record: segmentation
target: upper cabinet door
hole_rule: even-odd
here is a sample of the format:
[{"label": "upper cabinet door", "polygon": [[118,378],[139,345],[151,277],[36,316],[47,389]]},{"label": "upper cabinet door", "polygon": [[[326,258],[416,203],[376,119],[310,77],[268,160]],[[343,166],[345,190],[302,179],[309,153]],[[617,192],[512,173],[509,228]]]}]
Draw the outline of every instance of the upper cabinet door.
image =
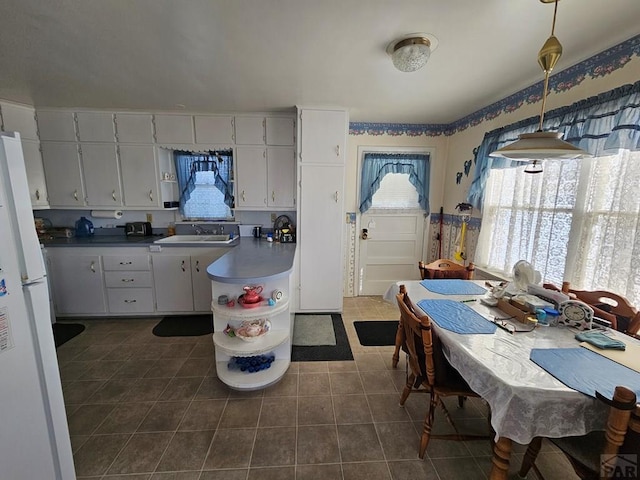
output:
[{"label": "upper cabinet door", "polygon": [[22,142],[23,153],[27,175],[30,196],[33,208],[49,206],[43,163],[40,148],[39,142],[24,140]]},{"label": "upper cabinet door", "polygon": [[116,150],[116,146],[107,144],[81,144],[82,165],[84,174],[87,206],[113,207],[122,205],[122,196],[119,178],[118,166]]},{"label": "upper cabinet door", "polygon": [[78,131],[78,136],[80,141],[97,142],[115,142],[115,134],[113,117],[113,113],[97,112],[76,112]]},{"label": "upper cabinet door", "polygon": [[124,197],[124,202],[126,206],[137,207],[155,207],[159,206],[159,201],[157,176],[155,154],[155,148],[151,145],[119,145],[120,163]]},{"label": "upper cabinet door", "polygon": [[156,142],[162,144],[194,144],[193,117],[188,115],[178,115],[160,114],[154,116],[154,120],[156,129]]},{"label": "upper cabinet door", "polygon": [[35,118],[35,111],[33,108],[4,103],[0,103],[0,112],[2,116],[2,123],[4,126],[4,131],[15,131],[20,133],[22,140],[38,140],[37,126]]},{"label": "upper cabinet door", "polygon": [[237,173],[236,180],[236,200],[235,204],[237,209],[263,208],[267,208],[267,166],[266,151],[265,147],[244,147],[237,147],[235,160]]},{"label": "upper cabinet door", "polygon": [[237,145],[263,145],[266,143],[265,128],[265,117],[248,117],[235,116],[235,139]]},{"label": "upper cabinet door", "polygon": [[300,161],[304,164],[344,164],[347,128],[347,115],[345,111],[302,109],[300,116]]},{"label": "upper cabinet door", "polygon": [[153,137],[153,126],[152,115],[148,114],[120,113],[115,114],[116,137],[118,142],[127,143],[143,143],[150,144],[154,142]]},{"label": "upper cabinet door", "polygon": [[206,116],[202,115],[194,117],[195,127],[195,133],[196,143],[201,144],[232,144],[234,141],[233,126],[233,117],[229,116]]},{"label": "upper cabinet door", "polygon": [[73,112],[61,111],[43,111],[37,110],[36,115],[40,140],[43,141],[68,141],[75,142],[77,139],[75,129],[75,118]]},{"label": "upper cabinet door", "polygon": [[293,147],[267,147],[267,180],[268,196],[267,200],[268,206],[280,208],[288,207],[295,208],[295,194],[296,190],[295,185],[296,169],[295,152]]},{"label": "upper cabinet door", "polygon": [[278,146],[293,146],[295,142],[295,123],[293,118],[267,117],[266,120],[266,139],[267,145]]},{"label": "upper cabinet door", "polygon": [[52,207],[63,207],[67,206],[80,207],[85,205],[84,193],[82,180],[78,147],[77,143],[55,143],[41,142],[42,154],[42,158],[44,166],[46,182],[48,190],[49,202]]}]

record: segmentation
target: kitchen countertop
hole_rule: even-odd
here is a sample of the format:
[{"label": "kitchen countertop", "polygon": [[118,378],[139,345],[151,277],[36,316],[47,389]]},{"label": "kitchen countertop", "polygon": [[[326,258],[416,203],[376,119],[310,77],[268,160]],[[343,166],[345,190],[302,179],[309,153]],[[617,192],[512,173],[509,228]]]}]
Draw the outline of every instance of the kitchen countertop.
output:
[{"label": "kitchen countertop", "polygon": [[[155,241],[169,236],[160,234],[159,235],[145,236],[105,235],[95,235],[88,237],[56,238],[47,239],[42,237],[39,242],[45,247],[89,247],[93,246],[106,247],[112,246],[116,247],[121,246],[146,246],[153,245]],[[192,243],[165,243],[159,244],[162,248],[185,247],[185,246],[198,248],[203,247],[234,247],[240,243],[238,236],[233,242],[216,244],[206,243],[199,245]]]},{"label": "kitchen countertop", "polygon": [[268,242],[263,239],[256,239],[252,237],[243,237],[237,246],[215,261],[207,269],[207,273],[210,279],[224,283],[243,283],[247,281],[261,282],[267,280],[290,274],[293,268],[296,247],[296,243],[286,243]]}]

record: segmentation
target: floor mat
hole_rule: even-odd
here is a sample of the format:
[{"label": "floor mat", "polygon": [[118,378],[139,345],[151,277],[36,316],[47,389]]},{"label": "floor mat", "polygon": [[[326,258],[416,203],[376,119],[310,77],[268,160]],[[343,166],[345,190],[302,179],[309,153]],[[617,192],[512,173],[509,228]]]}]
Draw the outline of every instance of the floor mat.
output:
[{"label": "floor mat", "polygon": [[292,346],[292,361],[296,362],[307,361],[336,361],[353,360],[353,355],[349,343],[346,331],[343,324],[342,318],[340,314],[331,314],[333,329],[335,333],[336,346]]},{"label": "floor mat", "polygon": [[85,330],[85,326],[81,324],[73,323],[61,323],[57,322],[52,325],[55,344],[56,348],[62,345],[67,342],[81,333]]},{"label": "floor mat", "polygon": [[155,336],[162,337],[185,336],[199,336],[213,333],[213,319],[212,314],[203,314],[199,315],[182,315],[166,316],[153,328],[152,332]]},{"label": "floor mat", "polygon": [[395,338],[398,327],[398,320],[393,320],[389,321],[355,321],[354,324],[359,341],[362,346],[386,346],[395,345]]},{"label": "floor mat", "polygon": [[335,334],[331,315],[312,315],[296,314],[294,321],[293,346],[336,346],[336,341]]}]

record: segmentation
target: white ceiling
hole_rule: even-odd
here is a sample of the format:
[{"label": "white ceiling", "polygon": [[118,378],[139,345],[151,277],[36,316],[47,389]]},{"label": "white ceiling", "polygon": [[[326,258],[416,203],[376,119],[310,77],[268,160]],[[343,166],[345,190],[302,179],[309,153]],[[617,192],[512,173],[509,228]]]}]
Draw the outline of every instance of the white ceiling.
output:
[{"label": "white ceiling", "polygon": [[[348,107],[351,121],[421,123],[448,123],[543,79],[536,53],[550,33],[554,5],[534,0],[0,0],[0,98],[40,106],[103,108],[206,112],[276,112],[298,105],[328,105]],[[563,0],[559,2],[556,35],[564,46],[564,54],[556,70],[567,68],[640,33],[640,0]],[[412,32],[427,32],[437,37],[439,44],[426,67],[412,74],[396,71],[384,50],[390,41]]]}]

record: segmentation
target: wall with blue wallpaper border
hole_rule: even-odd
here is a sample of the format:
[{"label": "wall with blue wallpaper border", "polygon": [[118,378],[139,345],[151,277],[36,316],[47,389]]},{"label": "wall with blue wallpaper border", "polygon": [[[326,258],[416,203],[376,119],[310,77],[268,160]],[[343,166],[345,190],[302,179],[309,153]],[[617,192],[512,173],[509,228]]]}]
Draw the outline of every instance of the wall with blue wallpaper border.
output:
[{"label": "wall with blue wallpaper border", "polygon": [[[503,113],[509,113],[519,109],[522,105],[535,103],[541,100],[542,85],[541,81],[503,99],[449,124],[417,124],[352,122],[349,126],[349,135],[398,136],[404,135],[413,137],[422,136],[449,136],[497,117]],[[550,77],[549,89],[557,93],[565,92],[581,84],[585,79],[603,77],[625,66],[635,56],[640,56],[640,34],[632,38]]]}]

